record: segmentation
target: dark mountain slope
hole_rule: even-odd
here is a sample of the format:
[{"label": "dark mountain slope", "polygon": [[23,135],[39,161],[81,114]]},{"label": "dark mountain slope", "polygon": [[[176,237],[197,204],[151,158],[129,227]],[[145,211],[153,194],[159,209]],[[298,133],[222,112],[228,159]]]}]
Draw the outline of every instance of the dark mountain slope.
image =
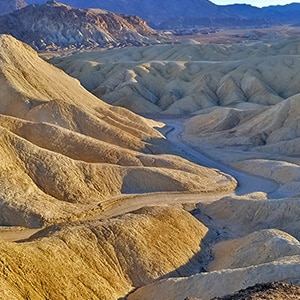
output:
[{"label": "dark mountain slope", "polygon": [[295,24],[300,22],[300,3],[293,3],[286,5],[282,6],[278,5],[279,6],[271,6],[263,8],[262,9],[263,12],[269,16],[275,18],[280,22],[290,24]]},{"label": "dark mountain slope", "polygon": [[[149,25],[155,28],[179,28],[193,26],[236,26],[240,27],[247,26],[264,26],[273,24],[294,22],[299,19],[300,14],[298,11],[300,8],[300,4],[294,4],[286,6],[271,7],[262,9],[248,5],[232,5],[222,6],[216,5],[210,1],[206,0],[189,0],[185,1],[175,0],[155,0],[151,1],[133,0],[94,0],[90,1],[78,0],[65,0],[64,2],[71,6],[84,8],[89,7],[95,7],[104,9],[118,13],[123,13],[131,15],[138,15],[147,21]],[[44,3],[46,0],[28,0],[29,3]]]},{"label": "dark mountain slope", "polygon": [[24,0],[1,0],[0,3],[0,15],[3,15],[14,11],[15,10],[25,7],[27,5]]}]

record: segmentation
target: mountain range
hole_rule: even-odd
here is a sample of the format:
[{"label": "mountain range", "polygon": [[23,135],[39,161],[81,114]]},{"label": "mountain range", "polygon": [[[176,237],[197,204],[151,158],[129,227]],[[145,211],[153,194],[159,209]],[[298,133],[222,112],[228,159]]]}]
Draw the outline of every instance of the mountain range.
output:
[{"label": "mountain range", "polygon": [[[160,43],[167,41],[154,29],[162,29],[173,30],[181,35],[181,30],[190,29],[202,27],[209,28],[246,28],[267,27],[280,24],[293,24],[298,25],[300,17],[300,4],[292,4],[284,6],[271,6],[262,9],[248,5],[236,5],[218,6],[207,0],[189,0],[183,3],[178,0],[171,1],[167,0],[154,0],[150,2],[141,3],[141,0],[94,1],[86,2],[78,0],[65,0],[66,5],[52,0],[46,1],[42,0],[28,0],[29,5],[22,0],[9,1],[5,0],[0,3],[0,11],[5,12],[14,11],[0,16],[0,34],[11,34],[16,38],[28,44],[38,51],[53,50],[79,49],[121,47],[133,45],[140,46]],[[30,4],[37,1],[37,4]]]},{"label": "mountain range", "polygon": [[[300,4],[295,3],[284,6],[272,6],[264,8],[258,8],[250,5],[240,4],[221,6],[213,3],[207,0],[189,0],[185,1],[175,0],[155,0],[151,1],[133,0],[109,0],[105,1],[101,0],[86,1],[82,0],[64,0],[64,3],[74,7],[83,8],[99,8],[118,13],[139,16],[147,21],[150,26],[157,29],[178,28],[196,26],[263,26],[281,23],[298,23],[300,15]],[[27,4],[42,4],[46,0],[27,0]]]}]

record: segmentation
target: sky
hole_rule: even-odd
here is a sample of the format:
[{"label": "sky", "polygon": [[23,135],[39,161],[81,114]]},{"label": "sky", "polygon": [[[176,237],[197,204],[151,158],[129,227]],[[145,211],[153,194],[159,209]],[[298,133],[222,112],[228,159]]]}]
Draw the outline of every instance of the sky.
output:
[{"label": "sky", "polygon": [[238,3],[246,4],[250,4],[253,6],[261,7],[273,5],[283,5],[288,4],[293,2],[300,3],[300,1],[282,0],[209,0],[212,2],[219,5],[224,5]]}]

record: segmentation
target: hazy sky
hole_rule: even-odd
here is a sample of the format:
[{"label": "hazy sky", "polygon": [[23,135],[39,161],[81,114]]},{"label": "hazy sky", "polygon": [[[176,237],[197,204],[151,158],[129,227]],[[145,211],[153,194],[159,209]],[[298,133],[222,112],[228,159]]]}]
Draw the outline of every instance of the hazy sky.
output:
[{"label": "hazy sky", "polygon": [[211,0],[211,2],[212,2],[219,5],[224,5],[236,3],[243,3],[250,4],[254,6],[260,7],[274,5],[283,5],[288,4],[293,2],[300,3],[300,1],[282,0]]}]

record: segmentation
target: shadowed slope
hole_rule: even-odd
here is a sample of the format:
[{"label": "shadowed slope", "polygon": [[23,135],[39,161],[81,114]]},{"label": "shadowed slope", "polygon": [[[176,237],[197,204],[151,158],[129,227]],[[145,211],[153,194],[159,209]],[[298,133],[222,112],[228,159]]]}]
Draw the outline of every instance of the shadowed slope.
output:
[{"label": "shadowed slope", "polygon": [[26,6],[28,4],[23,0],[2,0],[0,4],[0,15],[2,15],[10,13],[14,11],[22,8]]}]

